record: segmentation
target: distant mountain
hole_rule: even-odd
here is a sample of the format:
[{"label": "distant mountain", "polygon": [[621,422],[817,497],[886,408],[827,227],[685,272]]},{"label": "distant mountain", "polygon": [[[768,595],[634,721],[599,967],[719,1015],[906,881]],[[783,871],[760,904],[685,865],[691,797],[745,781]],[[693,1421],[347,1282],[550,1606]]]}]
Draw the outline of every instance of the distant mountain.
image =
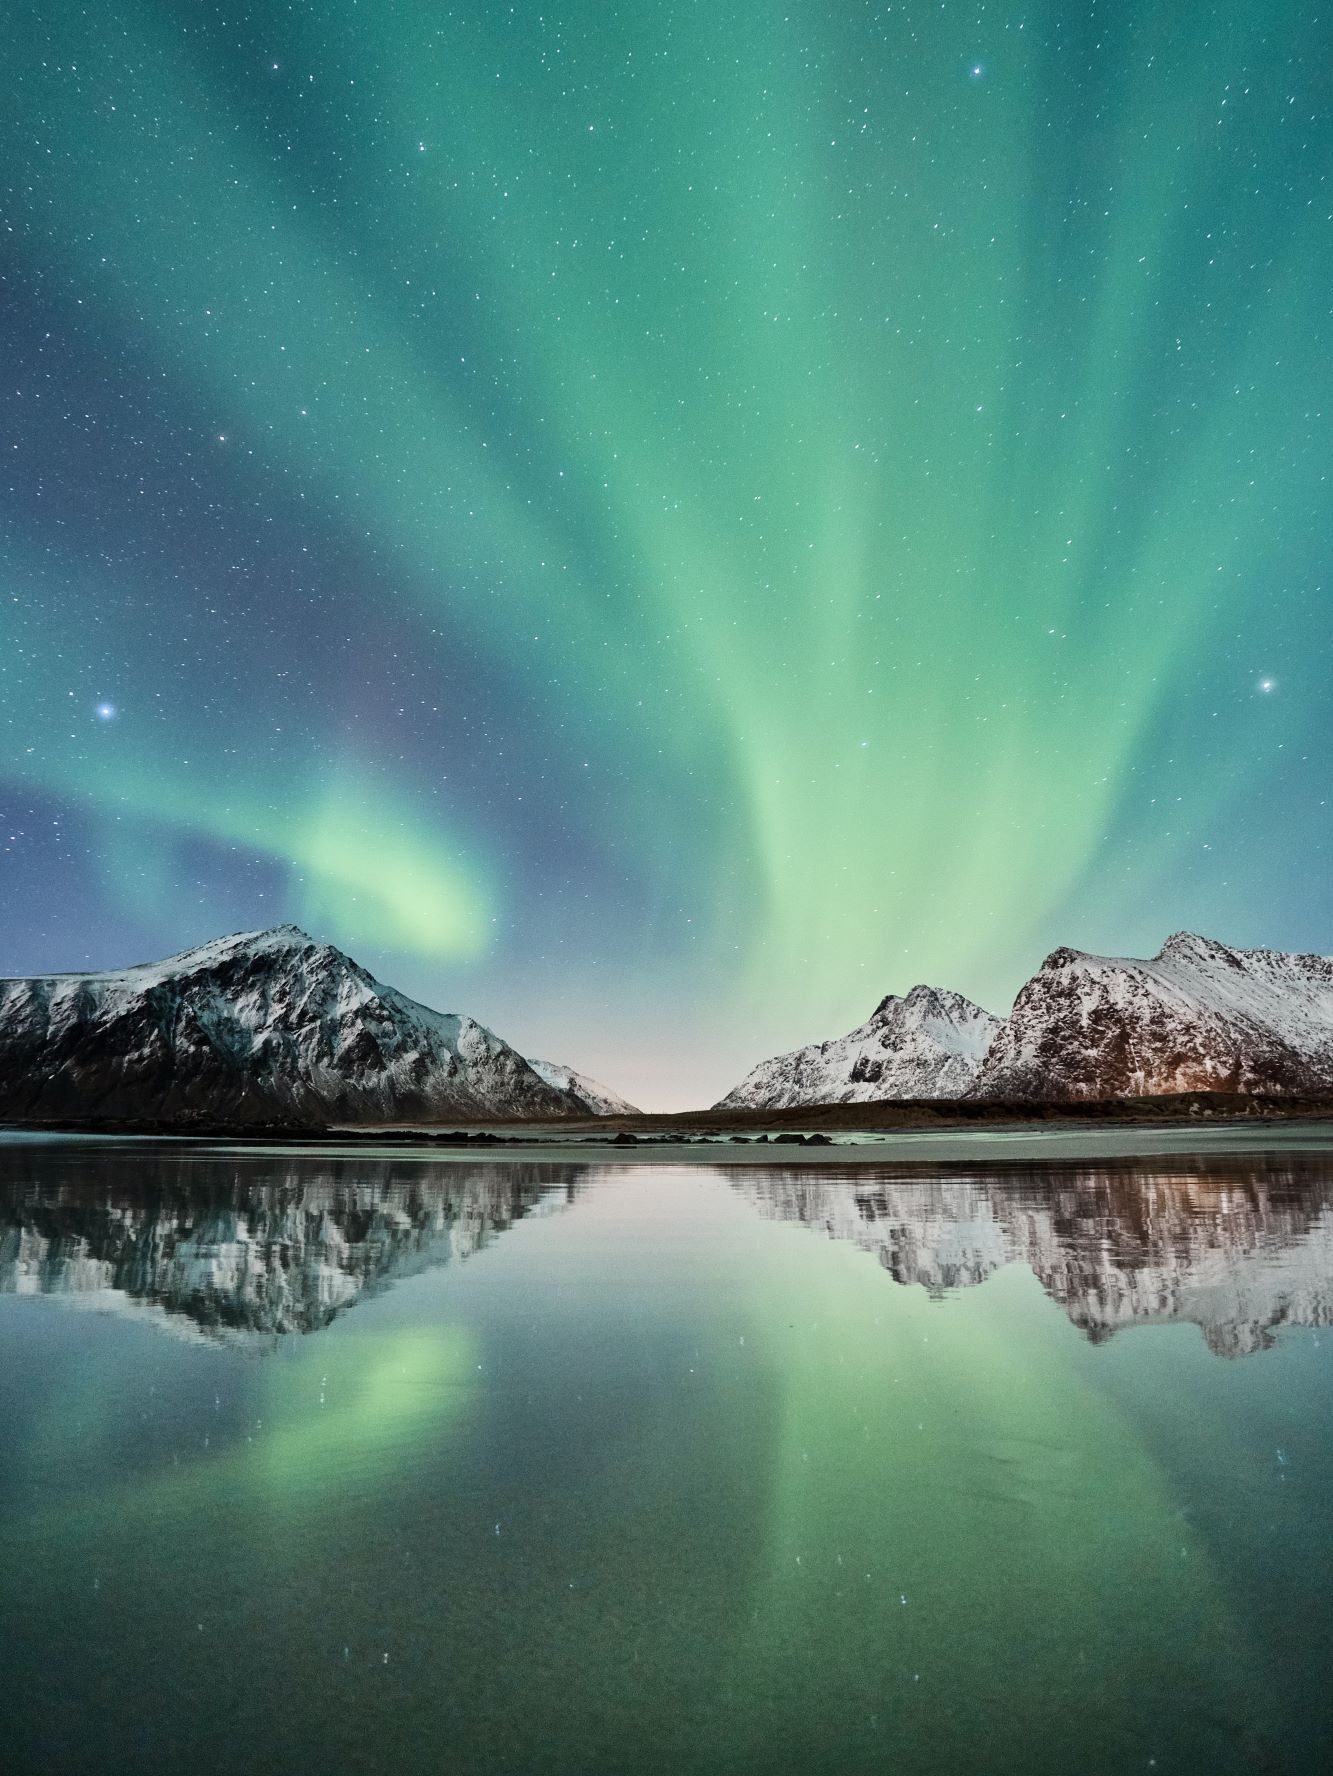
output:
[{"label": "distant mountain", "polygon": [[337,949],[289,925],[219,939],[163,961],[115,971],[0,980],[0,1120],[308,1125],[313,1123],[561,1116],[586,1113],[583,1101],[544,1079],[511,1047],[470,1017],[433,1011],[381,982]]},{"label": "distant mountain", "polygon": [[1170,938],[1151,960],[1095,956],[1064,948],[1054,951],[1019,993],[1009,1018],[1000,1026],[967,1095],[975,1097],[1045,1101],[1157,1095],[1193,1091],[1319,1095],[1333,1090],[1333,958],[1268,950],[1241,950],[1183,931]]},{"label": "distant mountain", "polygon": [[528,1064],[548,1085],[567,1094],[585,1107],[587,1113],[595,1116],[636,1115],[640,1113],[636,1107],[605,1087],[570,1067],[529,1057]]},{"label": "distant mountain", "polygon": [[964,1095],[975,1079],[982,1059],[1002,1021],[957,993],[918,984],[904,997],[887,996],[867,1022],[844,1037],[781,1054],[758,1065],[714,1107],[777,1109],[798,1105],[906,1098],[954,1098]]}]

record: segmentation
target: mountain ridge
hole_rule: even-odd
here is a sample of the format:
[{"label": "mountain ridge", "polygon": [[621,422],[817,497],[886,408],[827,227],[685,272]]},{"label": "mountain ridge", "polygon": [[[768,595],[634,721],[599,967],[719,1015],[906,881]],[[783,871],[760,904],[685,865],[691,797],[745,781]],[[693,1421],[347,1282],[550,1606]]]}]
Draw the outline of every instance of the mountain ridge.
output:
[{"label": "mountain ridge", "polygon": [[805,1105],[944,1098],[1015,1103],[1088,1102],[1214,1092],[1242,1096],[1313,1096],[1333,1093],[1333,957],[1268,949],[1241,950],[1194,932],[1174,931],[1153,958],[1108,957],[1063,946],[1051,951],[1017,995],[1008,1017],[998,1018],[951,990],[916,985],[904,997],[886,996],[868,1021],[843,1037],[807,1045],[757,1064],[714,1108],[785,1109]]},{"label": "mountain ridge", "polygon": [[970,1096],[1050,1101],[1161,1095],[1192,1091],[1316,1095],[1333,1089],[1333,958],[1302,952],[1236,948],[1193,932],[1176,931],[1152,958],[1110,957],[1063,947],[1051,952],[1021,990],[984,1058]]},{"label": "mountain ridge", "polygon": [[[464,1013],[437,1012],[382,982],[337,948],[283,925],[219,937],[160,961],[116,969],[0,978],[0,1120],[39,1126],[300,1129],[327,1125],[644,1118],[634,1106],[568,1065],[528,1058]],[[855,1031],[762,1061],[706,1113],[739,1116],[817,1108],[928,1105],[1007,1109],[1137,1103],[1204,1096],[1235,1103],[1333,1099],[1333,957],[1268,949],[1241,949],[1183,929],[1170,935],[1153,958],[1113,957],[1063,946],[1050,951],[1002,1019],[949,989],[919,984],[902,996],[887,994]]]},{"label": "mountain ridge", "polygon": [[115,970],[0,978],[0,1117],[33,1121],[113,1117],[283,1126],[335,1120],[378,1121],[447,1116],[564,1116],[587,1113],[581,1101],[547,1083],[511,1045],[465,1014],[437,1012],[383,983],[333,945],[318,943],[294,925],[223,936],[159,961]]}]

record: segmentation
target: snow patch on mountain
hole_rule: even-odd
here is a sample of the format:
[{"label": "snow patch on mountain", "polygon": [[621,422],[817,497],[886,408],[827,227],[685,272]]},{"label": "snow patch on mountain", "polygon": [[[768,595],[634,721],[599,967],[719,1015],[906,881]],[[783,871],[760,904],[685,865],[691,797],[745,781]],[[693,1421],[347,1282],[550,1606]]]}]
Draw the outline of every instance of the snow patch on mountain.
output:
[{"label": "snow patch on mountain", "polygon": [[596,1081],[568,1066],[528,1057],[528,1065],[549,1085],[568,1094],[584,1106],[588,1114],[599,1116],[636,1115],[640,1113],[636,1107]]}]

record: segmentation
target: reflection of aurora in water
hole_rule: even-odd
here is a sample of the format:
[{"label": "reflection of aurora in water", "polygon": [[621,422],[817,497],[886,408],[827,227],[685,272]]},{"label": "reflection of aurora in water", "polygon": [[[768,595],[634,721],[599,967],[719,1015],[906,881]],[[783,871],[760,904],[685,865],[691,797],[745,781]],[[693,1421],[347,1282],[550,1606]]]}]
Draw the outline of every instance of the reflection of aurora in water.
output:
[{"label": "reflection of aurora in water", "polygon": [[[1321,1250],[1329,1196],[1314,1163],[1071,1165],[906,1183],[815,1168],[615,1163],[537,1173],[506,1160],[372,1158],[68,1141],[6,1143],[6,1256],[18,1231],[52,1287],[101,1262],[144,1315],[73,1313],[0,1292],[0,1632],[10,1683],[3,1744],[8,1767],[75,1776],[92,1742],[105,1771],[216,1769],[240,1743],[256,1776],[307,1768],[429,1776],[446,1760],[473,1774],[862,1776],[969,1769],[1069,1776],[1071,1742],[1086,1776],[1156,1765],[1215,1776],[1322,1767],[1333,1733],[1328,1657],[1329,1349],[1293,1322],[1262,1358],[1220,1363],[1191,1328],[1159,1326],[1093,1349],[1021,1261],[987,1270],[986,1224],[1066,1241],[1075,1286],[1096,1291],[1177,1260],[1185,1310],[1198,1277],[1233,1272],[1253,1299],[1266,1262],[1278,1297]],[[226,1308],[236,1248],[289,1264],[287,1320],[315,1336],[160,1337],[164,1323],[264,1323],[246,1289]],[[873,1229],[907,1288],[851,1244],[780,1224],[793,1208],[818,1227]],[[214,1294],[179,1286],[211,1260]],[[338,1274],[355,1311],[326,1312]]]},{"label": "reflection of aurora in water", "polygon": [[[996,1006],[1056,941],[1145,954],[1176,925],[1305,949],[1326,929],[1329,873],[1304,861],[1328,834],[1325,604],[1330,385],[1324,26],[1298,0],[1191,12],[1138,1],[1090,13],[1046,0],[1006,23],[940,9],[708,7],[677,0],[608,17],[600,0],[565,7],[232,8],[180,22],[161,4],[18,3],[8,21],[27,52],[0,122],[12,187],[4,411],[8,515],[0,636],[5,695],[8,967],[117,962],[292,913],[430,1002],[471,1009],[536,1051],[574,1060],[642,1101],[709,1101],[758,1057],[851,1025],[886,991],[941,980]],[[662,1071],[669,1027],[695,1039]]]}]

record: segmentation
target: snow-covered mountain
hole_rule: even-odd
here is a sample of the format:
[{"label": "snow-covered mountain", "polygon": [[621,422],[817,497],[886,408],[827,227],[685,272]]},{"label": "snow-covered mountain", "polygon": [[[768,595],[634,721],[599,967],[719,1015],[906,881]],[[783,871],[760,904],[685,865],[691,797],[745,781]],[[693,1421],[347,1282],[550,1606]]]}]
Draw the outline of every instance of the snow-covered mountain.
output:
[{"label": "snow-covered mountain", "polygon": [[587,1113],[595,1116],[638,1115],[638,1109],[606,1087],[568,1066],[529,1057],[528,1064],[547,1084],[569,1095],[584,1106]]},{"label": "snow-covered mountain", "polygon": [[1268,950],[1240,950],[1185,931],[1171,936],[1151,960],[1095,956],[1063,948],[1052,953],[1022,990],[986,1054],[968,1096],[1000,1099],[1071,1100],[1215,1090],[1240,1093],[1315,1094],[1333,1091],[1333,958]]},{"label": "snow-covered mountain", "polygon": [[919,984],[904,997],[886,996],[865,1024],[841,1038],[808,1046],[760,1063],[714,1107],[771,1109],[809,1104],[909,1098],[956,1098],[966,1093],[1002,1021],[958,993]]},{"label": "snow-covered mountain", "polygon": [[289,925],[219,939],[163,961],[115,971],[0,980],[0,1119],[288,1124],[466,1117],[555,1117],[584,1112],[583,1103],[541,1077],[519,1053],[470,1017],[433,1011],[380,982],[339,950]]}]

